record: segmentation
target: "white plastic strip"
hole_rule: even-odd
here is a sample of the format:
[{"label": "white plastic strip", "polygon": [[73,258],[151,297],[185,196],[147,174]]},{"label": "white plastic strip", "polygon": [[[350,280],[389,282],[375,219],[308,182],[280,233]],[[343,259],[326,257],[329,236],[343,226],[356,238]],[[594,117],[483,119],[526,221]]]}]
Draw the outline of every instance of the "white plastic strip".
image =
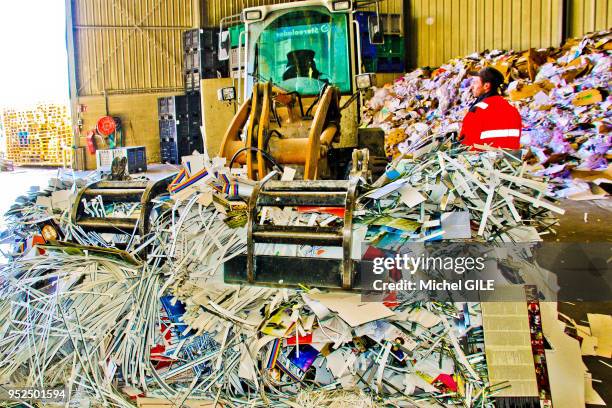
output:
[{"label": "white plastic strip", "polygon": [[520,136],[520,130],[518,129],[496,129],[498,130],[493,130],[485,131],[481,132],[480,138],[483,139],[503,137],[516,137]]}]

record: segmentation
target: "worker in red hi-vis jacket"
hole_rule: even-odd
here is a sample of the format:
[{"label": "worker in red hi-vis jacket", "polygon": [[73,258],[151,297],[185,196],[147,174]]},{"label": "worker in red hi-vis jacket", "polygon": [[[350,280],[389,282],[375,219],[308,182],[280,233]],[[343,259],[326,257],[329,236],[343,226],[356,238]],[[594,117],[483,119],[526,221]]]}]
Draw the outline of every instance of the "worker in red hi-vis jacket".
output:
[{"label": "worker in red hi-vis jacket", "polygon": [[515,150],[520,148],[520,140],[522,125],[521,117],[518,111],[512,106],[497,92],[504,80],[503,75],[497,70],[489,66],[479,71],[477,76],[473,77],[470,89],[472,93],[477,99],[471,106],[463,121],[460,137],[463,144],[472,146],[476,144]]}]

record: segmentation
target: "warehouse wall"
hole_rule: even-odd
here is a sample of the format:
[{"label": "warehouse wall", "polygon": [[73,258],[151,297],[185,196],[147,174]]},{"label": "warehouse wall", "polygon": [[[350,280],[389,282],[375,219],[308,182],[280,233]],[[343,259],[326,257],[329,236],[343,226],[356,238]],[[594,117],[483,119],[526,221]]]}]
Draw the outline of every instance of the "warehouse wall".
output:
[{"label": "warehouse wall", "polygon": [[[157,104],[157,98],[177,94],[177,92],[171,93],[129,94],[108,96],[108,109],[110,115],[120,117],[122,122],[124,142],[126,146],[146,146],[147,159],[148,163],[158,163],[160,159],[160,153]],[[79,142],[79,146],[86,146],[86,132],[95,127],[98,119],[106,114],[106,106],[104,97],[94,96],[81,96],[78,103],[86,110],[80,114],[83,122],[83,128]],[[93,170],[96,166],[95,155],[86,154],[86,167]]]},{"label": "warehouse wall", "polygon": [[239,14],[243,8],[263,5],[287,3],[294,0],[204,0],[203,15],[203,22],[205,26],[217,26],[222,18]]},{"label": "warehouse wall", "polygon": [[410,28],[408,39],[412,51],[409,56],[409,66],[437,66],[452,58],[487,49],[515,49],[519,50],[535,47],[559,46],[562,36],[562,12],[563,0],[410,0],[408,13],[410,20],[408,24]]},{"label": "warehouse wall", "polygon": [[[121,117],[124,124],[127,145],[145,145],[149,162],[159,162],[159,135],[157,117],[157,97],[184,92],[182,45],[182,34],[185,30],[200,26],[200,9],[198,0],[67,0],[67,6],[71,7],[73,38],[75,81],[73,93],[77,95],[74,105],[85,105],[86,111],[81,114],[82,123],[77,140],[80,146],[84,146],[86,133],[95,127],[97,119],[105,114],[105,92],[108,96],[109,114]],[[95,156],[86,154],[87,168],[95,168]]]},{"label": "warehouse wall", "polygon": [[[110,93],[164,92],[170,90],[180,91],[183,87],[181,45],[181,32],[199,24],[200,18],[203,26],[219,25],[220,18],[239,13],[244,7],[290,2],[290,0],[121,0],[70,0],[72,4],[79,95],[100,95],[105,90]],[[513,48],[520,49],[558,45],[562,37],[562,3],[566,2],[567,36],[579,36],[590,31],[612,27],[612,0],[386,0],[381,3],[381,13],[402,13],[403,3],[408,5],[407,13],[410,43],[409,60],[411,66],[438,65],[451,58],[487,48]]]},{"label": "warehouse wall", "polygon": [[140,1],[128,0],[72,0],[72,9],[75,44],[75,51],[77,59],[77,87],[79,95],[100,95],[105,91],[109,93],[129,93],[174,90],[183,89],[182,66],[182,31],[193,27],[198,18],[196,8],[191,0],[144,0]]},{"label": "warehouse wall", "polygon": [[612,28],[612,1],[608,0],[567,0],[567,29],[568,37],[578,37],[590,32]]},{"label": "warehouse wall", "polygon": [[[588,32],[612,28],[612,0],[606,0],[383,0],[380,7],[382,13],[402,13],[404,4],[408,4],[406,10],[409,44],[408,54],[409,66],[439,65],[451,58],[486,49],[526,49],[532,47],[558,46],[563,38],[563,19],[565,6],[566,34],[567,38],[581,36]],[[291,2],[289,0],[205,0],[203,10],[203,21],[207,26],[218,25],[221,18],[239,13],[245,7]]]}]

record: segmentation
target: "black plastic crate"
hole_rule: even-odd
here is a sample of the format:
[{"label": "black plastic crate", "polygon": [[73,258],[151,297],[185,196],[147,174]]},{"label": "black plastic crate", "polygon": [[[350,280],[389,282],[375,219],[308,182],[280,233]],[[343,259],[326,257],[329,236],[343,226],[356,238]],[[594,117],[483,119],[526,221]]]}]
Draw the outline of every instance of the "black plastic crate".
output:
[{"label": "black plastic crate", "polygon": [[162,117],[169,114],[168,98],[164,97],[160,97],[159,99],[158,97],[158,117]]},{"label": "black plastic crate", "polygon": [[215,70],[203,70],[201,73],[201,78],[204,79],[218,78],[219,76],[219,72],[221,75],[221,77],[225,77],[229,76],[227,75],[222,72]]},{"label": "black plastic crate", "polygon": [[219,70],[221,63],[218,59],[218,53],[215,51],[199,51],[201,66],[202,70]]},{"label": "black plastic crate", "polygon": [[218,42],[219,32],[218,28],[206,28],[201,31],[200,37],[200,48],[205,49],[216,49],[218,46]]},{"label": "black plastic crate", "polygon": [[403,58],[398,56],[392,57],[378,57],[377,59],[378,63],[376,72],[387,73],[399,72],[403,72],[405,67]]},{"label": "black plastic crate", "polygon": [[194,149],[195,149],[194,145],[191,141],[186,138],[183,138],[178,144],[177,142],[177,147],[179,158],[183,157],[184,156],[191,155]]},{"label": "black plastic crate", "polygon": [[176,164],[180,164],[179,160],[180,160],[177,149],[177,145],[175,141],[167,142],[162,141],[160,144],[160,150],[161,162],[163,163]]},{"label": "black plastic crate", "polygon": [[193,81],[191,73],[187,73],[184,75],[184,79],[185,87],[186,92],[189,92],[193,90]]},{"label": "black plastic crate", "polygon": [[189,95],[186,97],[187,101],[187,109],[190,113],[195,112],[201,112],[200,108],[201,104],[201,100],[199,95]]},{"label": "black plastic crate", "polygon": [[177,144],[173,141],[164,141],[160,142],[160,149],[163,153],[173,155],[171,154],[176,154],[177,150]]},{"label": "black plastic crate", "polygon": [[201,102],[200,98],[201,96],[199,92],[197,93],[193,93],[187,96],[188,100],[187,107],[187,118],[190,124],[190,126],[195,125],[200,126],[202,122],[201,115]]},{"label": "black plastic crate", "polygon": [[184,50],[188,50],[197,47],[199,34],[199,29],[195,29],[193,30],[186,30],[183,34],[183,46]]},{"label": "black plastic crate", "polygon": [[198,29],[188,30],[183,33],[183,46],[184,50],[201,49],[205,49],[209,50],[218,48],[218,36],[219,28],[204,28],[202,29]]},{"label": "black plastic crate", "polygon": [[186,72],[191,72],[194,68],[194,66],[196,62],[194,57],[194,53],[187,51],[183,52],[184,70]]},{"label": "black plastic crate", "polygon": [[199,91],[193,91],[191,94],[175,96],[173,101],[159,101],[160,110],[169,104],[175,103],[176,107],[171,118],[170,115],[160,116],[159,120],[160,152],[162,162],[166,163],[179,164],[181,156],[190,155],[195,149],[199,152],[203,152],[203,142],[201,132],[201,103]]},{"label": "black plastic crate", "polygon": [[147,169],[146,148],[143,146],[136,147],[130,147],[124,148],[127,150],[128,168],[128,172],[131,174],[136,173],[145,172]]},{"label": "black plastic crate", "polygon": [[185,74],[185,88],[186,92],[190,93],[192,92],[199,91],[200,87],[200,78],[201,80],[200,72],[190,72]]},{"label": "black plastic crate", "polygon": [[160,118],[175,119],[179,117],[181,112],[185,111],[187,107],[187,101],[186,96],[182,95],[178,95],[176,96],[164,97],[158,98],[158,117]]},{"label": "black plastic crate", "polygon": [[200,142],[194,141],[186,137],[182,137],[177,140],[165,141],[160,141],[160,155],[163,163],[179,164],[182,157],[191,154],[195,149],[202,153],[202,143]]},{"label": "black plastic crate", "polygon": [[192,138],[196,138],[201,137],[201,129],[202,123],[200,119],[194,118],[195,119],[191,120],[190,119],[188,136]]},{"label": "black plastic crate", "polygon": [[165,141],[176,140],[177,136],[176,121],[172,119],[166,120],[159,120],[159,126],[160,140]]},{"label": "black plastic crate", "polygon": [[163,119],[159,121],[159,128],[160,140],[165,141],[172,140],[176,140],[182,137],[189,135],[189,120],[177,121],[173,119]]},{"label": "black plastic crate", "polygon": [[208,70],[217,70],[221,72],[226,71],[228,66],[227,61],[218,61],[218,54],[216,50],[204,50],[196,49],[194,50],[186,51],[183,53],[184,65],[184,72],[190,72]]}]

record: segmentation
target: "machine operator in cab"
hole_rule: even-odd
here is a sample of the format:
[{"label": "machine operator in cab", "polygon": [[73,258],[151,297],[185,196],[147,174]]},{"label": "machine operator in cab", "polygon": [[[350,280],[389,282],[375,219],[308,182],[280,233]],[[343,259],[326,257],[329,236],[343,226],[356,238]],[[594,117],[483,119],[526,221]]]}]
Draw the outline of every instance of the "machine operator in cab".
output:
[{"label": "machine operator in cab", "polygon": [[499,93],[499,88],[504,82],[503,75],[497,70],[491,67],[482,68],[472,79],[470,90],[477,99],[471,106],[463,121],[460,137],[462,143],[469,146],[480,145],[488,145],[494,147],[516,150],[520,148],[520,140],[522,125],[521,117],[517,109],[510,105]]}]

